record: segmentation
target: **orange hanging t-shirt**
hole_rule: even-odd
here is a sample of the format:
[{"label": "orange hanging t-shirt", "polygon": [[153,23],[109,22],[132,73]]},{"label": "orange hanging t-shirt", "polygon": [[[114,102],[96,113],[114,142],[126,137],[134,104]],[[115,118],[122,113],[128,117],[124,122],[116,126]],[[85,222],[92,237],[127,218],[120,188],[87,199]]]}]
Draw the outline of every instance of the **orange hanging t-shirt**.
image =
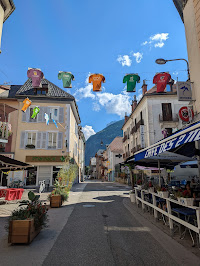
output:
[{"label": "orange hanging t-shirt", "polygon": [[101,91],[101,84],[102,82],[105,83],[105,77],[103,75],[99,74],[94,74],[90,75],[89,79],[89,83],[92,83],[93,81],[93,91]]},{"label": "orange hanging t-shirt", "polygon": [[24,105],[21,110],[24,112],[26,112],[26,111],[31,104],[31,100],[30,102],[29,98],[26,98],[23,102]]}]

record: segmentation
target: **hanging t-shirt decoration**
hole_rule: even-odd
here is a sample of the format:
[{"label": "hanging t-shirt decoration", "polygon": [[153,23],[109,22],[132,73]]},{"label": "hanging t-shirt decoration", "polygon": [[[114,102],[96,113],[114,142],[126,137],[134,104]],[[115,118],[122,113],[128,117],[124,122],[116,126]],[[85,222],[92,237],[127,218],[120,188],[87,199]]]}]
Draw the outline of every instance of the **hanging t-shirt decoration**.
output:
[{"label": "hanging t-shirt decoration", "polygon": [[56,127],[57,129],[58,127],[58,126],[55,120],[53,118],[52,120],[54,123]]},{"label": "hanging t-shirt decoration", "polygon": [[40,87],[41,80],[44,76],[43,72],[39,69],[30,68],[27,72],[28,79],[29,78],[33,79],[32,80],[32,87]]},{"label": "hanging t-shirt decoration", "polygon": [[23,106],[21,110],[24,112],[26,112],[26,111],[31,104],[31,100],[29,100],[28,96],[23,102],[24,105]]},{"label": "hanging t-shirt decoration", "polygon": [[128,74],[126,75],[125,75],[123,79],[123,83],[126,83],[127,81],[127,92],[135,92],[136,82],[138,83],[140,80],[140,78],[138,74]]},{"label": "hanging t-shirt decoration", "polygon": [[89,76],[89,83],[93,83],[93,91],[99,91],[103,90],[101,88],[101,84],[102,82],[105,83],[105,77],[101,74],[93,74]]},{"label": "hanging t-shirt decoration", "polygon": [[35,107],[33,110],[33,114],[32,114],[31,118],[35,119],[37,115],[40,111],[40,108],[39,107]]},{"label": "hanging t-shirt decoration", "polygon": [[75,80],[74,75],[70,72],[64,72],[60,71],[58,74],[58,79],[61,80],[62,78],[63,83],[63,87],[66,88],[72,88],[71,82],[73,79],[73,81]]},{"label": "hanging t-shirt decoration", "polygon": [[157,84],[157,93],[161,92],[165,92],[164,91],[166,87],[166,86],[170,80],[171,79],[171,75],[169,73],[163,72],[165,73],[159,73],[154,76],[153,81],[154,84]]},{"label": "hanging t-shirt decoration", "polygon": [[46,113],[45,112],[44,117],[46,121],[46,125],[49,125],[49,115]]}]

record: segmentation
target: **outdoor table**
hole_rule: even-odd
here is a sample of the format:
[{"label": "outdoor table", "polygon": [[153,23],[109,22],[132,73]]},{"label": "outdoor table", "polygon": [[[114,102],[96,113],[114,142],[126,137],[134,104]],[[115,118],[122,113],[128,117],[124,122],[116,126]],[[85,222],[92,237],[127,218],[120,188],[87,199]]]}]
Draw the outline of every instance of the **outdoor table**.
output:
[{"label": "outdoor table", "polygon": [[[179,219],[181,214],[184,215],[184,218],[187,223],[189,223],[190,218],[196,215],[196,211],[194,209],[186,208],[172,208],[172,211],[178,214]],[[185,228],[184,232],[180,235],[182,236],[182,235],[184,236],[180,238],[183,239],[184,239],[187,229],[188,230],[192,240],[193,244],[193,246],[195,245],[193,237],[190,229],[186,227]]]},{"label": "outdoor table", "polygon": [[8,189],[0,189],[0,197],[5,197],[5,200],[9,201],[14,200],[21,199],[24,189],[20,189],[19,187],[19,189],[15,188],[10,188]]}]

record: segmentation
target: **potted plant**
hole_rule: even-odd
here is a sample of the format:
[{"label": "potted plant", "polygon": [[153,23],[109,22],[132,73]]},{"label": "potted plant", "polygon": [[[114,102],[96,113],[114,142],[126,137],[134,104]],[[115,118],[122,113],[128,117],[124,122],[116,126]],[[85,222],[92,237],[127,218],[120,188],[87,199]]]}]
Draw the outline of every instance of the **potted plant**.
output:
[{"label": "potted plant", "polygon": [[178,190],[175,194],[175,196],[178,201],[179,203],[182,195],[182,191],[183,193],[182,189],[178,189]]},{"label": "potted plant", "polygon": [[140,189],[142,189],[142,180],[140,178],[137,182],[137,187]]},{"label": "potted plant", "polygon": [[159,197],[168,198],[169,193],[165,187],[160,188],[159,186],[157,189],[157,192]]},{"label": "potted plant", "polygon": [[131,202],[135,203],[136,201],[135,192],[136,191],[132,190],[128,193],[130,194],[130,198]]},{"label": "potted plant", "polygon": [[149,185],[148,190],[151,194],[152,193],[154,192],[154,188],[151,182],[151,180],[148,185]]},{"label": "potted plant", "polygon": [[61,207],[62,203],[65,201],[67,201],[69,194],[70,191],[74,181],[77,175],[78,169],[77,165],[75,163],[71,163],[71,161],[68,156],[65,159],[65,163],[58,173],[56,183],[55,181],[54,189],[49,196],[50,204],[51,207]]},{"label": "potted plant", "polygon": [[46,206],[41,204],[39,200],[39,195],[36,196],[31,190],[28,194],[29,201],[23,201],[17,209],[13,211],[10,218],[9,219],[9,224],[8,229],[9,227],[8,243],[15,244],[27,244],[31,243],[33,239],[37,236],[42,228],[46,226],[47,222],[47,208]]},{"label": "potted plant", "polygon": [[191,198],[191,196],[188,190],[184,190],[181,195],[180,202],[182,204],[186,206],[193,206],[194,202],[194,198]]}]

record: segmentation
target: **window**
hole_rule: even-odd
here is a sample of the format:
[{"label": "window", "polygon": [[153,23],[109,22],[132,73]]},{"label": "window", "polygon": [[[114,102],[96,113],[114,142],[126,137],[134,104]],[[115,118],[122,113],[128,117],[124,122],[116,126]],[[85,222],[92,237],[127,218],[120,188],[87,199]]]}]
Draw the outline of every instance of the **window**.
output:
[{"label": "window", "polygon": [[35,107],[30,107],[30,113],[29,122],[37,122],[37,115],[35,119],[30,117],[33,115],[33,111]]},{"label": "window", "polygon": [[172,121],[172,112],[171,103],[162,103],[162,107],[163,121]]},{"label": "window", "polygon": [[143,120],[142,111],[140,113],[140,120],[142,121]]},{"label": "window", "polygon": [[136,121],[136,117],[135,119],[135,127],[137,123]]},{"label": "window", "polygon": [[27,148],[29,148],[31,144],[32,146],[33,144],[32,148],[35,148],[33,146],[37,145],[36,144],[36,132],[28,132],[27,143],[26,149]]},{"label": "window", "polygon": [[55,132],[49,132],[48,135],[48,149],[56,149],[57,145],[57,133]]},{"label": "window", "polygon": [[55,119],[53,120],[58,121],[58,109],[56,108],[50,108],[50,116],[49,116],[51,123],[52,121],[52,119]]}]

